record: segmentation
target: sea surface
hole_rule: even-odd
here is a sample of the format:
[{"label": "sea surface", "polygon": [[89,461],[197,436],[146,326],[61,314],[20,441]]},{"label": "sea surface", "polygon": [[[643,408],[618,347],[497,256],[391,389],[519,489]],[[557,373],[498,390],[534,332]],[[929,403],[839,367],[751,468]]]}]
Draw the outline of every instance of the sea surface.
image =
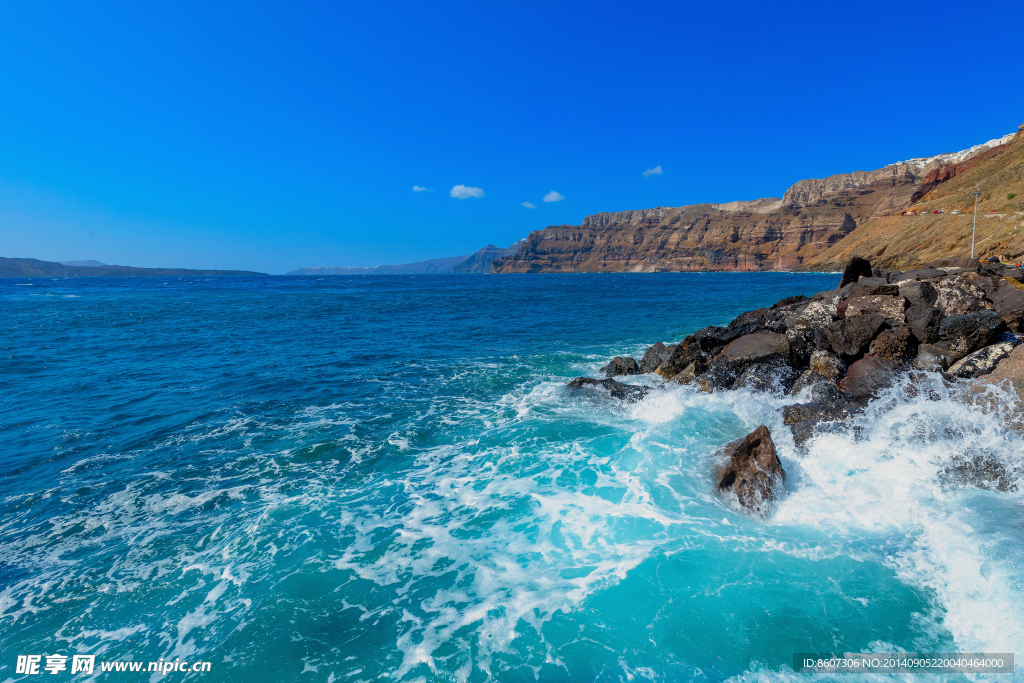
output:
[{"label": "sea surface", "polygon": [[[955,458],[983,457],[1019,468],[1024,449],[1020,435],[1005,427],[1006,414],[960,401],[942,384],[890,389],[848,430],[819,435],[797,450],[779,412],[793,398],[737,391],[706,395],[685,386],[653,391],[643,402],[626,405],[596,391],[567,392],[568,379],[596,373],[614,354],[640,356],[653,341],[669,341],[788,296],[835,288],[838,274],[727,274],[1,279],[0,301],[0,680],[392,681],[638,681],[809,680],[791,670],[796,652],[1024,652],[1024,497],[952,484],[940,474]],[[788,475],[784,497],[767,519],[752,519],[715,494],[717,447],[768,424]],[[95,674],[16,674],[18,654],[96,654]],[[210,661],[209,673],[99,673],[99,661],[160,661]],[[658,384],[649,375],[625,381]]]}]

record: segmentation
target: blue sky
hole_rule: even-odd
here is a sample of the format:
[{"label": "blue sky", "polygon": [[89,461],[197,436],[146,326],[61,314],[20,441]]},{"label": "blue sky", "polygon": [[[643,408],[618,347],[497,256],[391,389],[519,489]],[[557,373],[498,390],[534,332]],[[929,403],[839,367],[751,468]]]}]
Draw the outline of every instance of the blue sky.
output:
[{"label": "blue sky", "polygon": [[1001,3],[548,3],[236,3],[184,2],[4,3],[0,15],[0,255],[55,260],[92,259],[124,265],[251,269],[276,273],[303,266],[398,263],[470,253],[489,243],[505,246],[548,224],[575,224],[590,213],[781,195],[795,180],[877,167],[905,158],[957,150],[1014,131],[1024,118],[1020,35],[1024,2]]}]

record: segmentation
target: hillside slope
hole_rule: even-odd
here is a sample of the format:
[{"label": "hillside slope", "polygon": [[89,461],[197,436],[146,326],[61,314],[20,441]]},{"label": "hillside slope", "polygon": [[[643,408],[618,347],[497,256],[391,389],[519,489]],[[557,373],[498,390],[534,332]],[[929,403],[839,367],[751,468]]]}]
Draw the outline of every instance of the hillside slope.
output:
[{"label": "hillside slope", "polygon": [[[967,255],[955,238],[966,216],[902,217],[899,213],[922,198],[929,207],[956,193],[958,200],[970,183],[987,182],[985,210],[995,208],[1003,216],[983,219],[992,230],[983,255],[1002,250],[1008,257],[1024,250],[1019,238],[1019,201],[1024,198],[1024,190],[1018,189],[1017,204],[1006,199],[1007,194],[1020,187],[1020,155],[1024,135],[1009,135],[959,152],[903,161],[880,169],[798,181],[780,198],[594,214],[577,226],[552,226],[531,233],[517,254],[493,261],[493,272],[611,272],[799,270],[835,270],[860,249],[882,267],[904,267],[951,255]],[[907,234],[926,224],[940,226],[917,240]]]},{"label": "hillside slope", "polygon": [[902,269],[917,266],[948,256],[970,256],[974,216],[974,190],[980,190],[975,255],[980,258],[995,257],[1018,262],[1024,253],[1024,124],[1020,132],[1003,146],[994,148],[970,160],[940,167],[924,178],[920,188],[913,198],[921,203],[913,207],[915,216],[891,215],[867,220],[839,242],[802,264],[804,270],[836,270],[853,255],[865,256],[882,269]]},{"label": "hillside slope", "polygon": [[494,259],[511,256],[517,253],[525,240],[521,240],[506,248],[489,245],[480,250],[461,263],[452,268],[451,273],[456,274],[488,274],[492,272],[491,266]]}]

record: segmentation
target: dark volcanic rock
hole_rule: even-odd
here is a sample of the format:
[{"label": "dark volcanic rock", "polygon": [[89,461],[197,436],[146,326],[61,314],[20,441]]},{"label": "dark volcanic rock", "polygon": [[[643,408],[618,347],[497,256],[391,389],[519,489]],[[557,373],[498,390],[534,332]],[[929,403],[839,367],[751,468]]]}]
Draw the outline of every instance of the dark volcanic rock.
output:
[{"label": "dark volcanic rock", "polygon": [[963,354],[957,353],[928,344],[923,344],[918,347],[918,353],[913,363],[913,367],[918,370],[929,371],[939,371],[944,372],[952,365],[963,357]]},{"label": "dark volcanic rock", "polygon": [[783,408],[783,420],[790,428],[793,434],[795,444],[800,446],[814,434],[816,427],[828,425],[836,426],[852,422],[854,416],[864,410],[864,404],[852,397],[840,395],[840,397],[803,404],[790,405]]},{"label": "dark volcanic rock", "polygon": [[850,366],[846,377],[840,382],[839,387],[842,391],[856,398],[866,398],[874,395],[879,391],[889,386],[894,379],[898,364],[894,361],[868,355]]},{"label": "dark volcanic rock", "polygon": [[615,357],[611,362],[599,369],[607,377],[640,374],[640,369],[635,359],[631,357]]},{"label": "dark volcanic rock", "polygon": [[913,282],[899,287],[898,290],[899,295],[904,297],[909,302],[910,306],[920,306],[930,308],[934,307],[938,298],[938,293],[930,282]]},{"label": "dark volcanic rock", "polygon": [[1005,320],[1010,330],[1017,332],[1024,332],[1024,292],[1007,279],[1003,277],[978,277],[975,281],[976,285],[985,292],[985,296],[992,302],[993,307]]},{"label": "dark volcanic rock", "polygon": [[809,363],[809,369],[815,373],[828,379],[837,382],[846,372],[846,365],[839,356],[827,351],[816,351],[811,355]]},{"label": "dark volcanic rock", "polygon": [[720,492],[733,492],[742,506],[757,514],[764,514],[781,494],[786,476],[768,428],[763,425],[742,439],[727,444],[723,450],[728,460],[719,478],[718,488]]},{"label": "dark volcanic rock", "polygon": [[905,317],[912,332],[919,343],[924,344],[931,344],[938,341],[940,326],[943,319],[942,313],[935,308],[915,304],[905,311]]},{"label": "dark volcanic rock", "polygon": [[821,399],[828,400],[828,397],[837,398],[840,396],[840,391],[834,381],[810,369],[803,372],[792,385],[788,394],[795,396],[799,394],[806,389],[816,390],[819,386],[825,387],[829,387],[832,391],[825,389],[820,390],[816,393],[821,394]]},{"label": "dark volcanic rock", "polygon": [[946,271],[933,268],[927,268],[925,269],[908,271],[903,273],[894,273],[890,279],[890,283],[903,283],[945,277]]},{"label": "dark volcanic rock", "polygon": [[670,378],[667,382],[682,384],[686,384],[695,381],[696,377],[707,370],[707,363],[703,358],[699,358],[675,375]]},{"label": "dark volcanic rock", "polygon": [[647,350],[639,364],[639,372],[642,374],[653,372],[668,358],[676,347],[675,345],[666,345],[661,342],[657,342]]},{"label": "dark volcanic rock", "polygon": [[991,373],[1002,359],[1010,355],[1017,344],[1016,340],[1000,342],[983,348],[965,357],[951,365],[948,369],[950,375],[963,378],[974,378]]},{"label": "dark volcanic rock", "polygon": [[774,333],[763,333],[746,335],[735,340],[727,345],[716,358],[733,365],[760,361],[774,356],[785,359],[789,357],[790,351],[789,339],[785,335]]},{"label": "dark volcanic rock", "polygon": [[875,295],[862,296],[850,295],[837,309],[840,318],[850,318],[858,315],[871,314],[877,314],[888,320],[901,323],[905,321],[904,312],[907,301],[903,297],[897,296]]},{"label": "dark volcanic rock", "polygon": [[832,323],[825,328],[825,334],[833,351],[838,354],[847,362],[857,358],[866,351],[870,343],[885,326],[885,318],[877,314],[865,314]]},{"label": "dark volcanic rock", "polygon": [[[693,335],[689,335],[676,345],[663,362],[655,369],[656,373],[667,378],[673,377],[695,361],[706,358],[706,352],[702,347],[702,343]],[[711,348],[721,348],[717,346]]]},{"label": "dark volcanic rock", "polygon": [[992,457],[979,455],[971,456],[960,455],[956,457],[951,465],[945,467],[938,475],[939,482],[946,487],[955,487],[970,486],[986,490],[995,490],[1003,492],[1014,492],[1018,488],[1016,483],[1019,473],[1010,471],[1005,465]]},{"label": "dark volcanic rock", "polygon": [[618,399],[633,402],[641,400],[650,391],[650,387],[623,384],[613,379],[607,379],[601,380],[583,377],[579,377],[572,380],[568,385],[568,389],[594,388],[598,388],[606,390],[614,397]]},{"label": "dark volcanic rock", "polygon": [[960,315],[991,307],[985,303],[985,294],[983,290],[964,277],[956,276],[934,281],[933,285],[939,295],[935,305],[945,316]]},{"label": "dark volcanic rock", "polygon": [[908,326],[903,325],[882,331],[871,343],[869,347],[869,354],[878,357],[892,360],[899,364],[912,360],[915,356],[918,343]]},{"label": "dark volcanic rock", "polygon": [[760,391],[771,392],[787,392],[797,378],[799,373],[778,357],[767,361],[753,364],[746,366],[733,383],[730,388],[734,390],[742,388],[748,388]]},{"label": "dark volcanic rock", "polygon": [[1006,323],[997,312],[989,309],[985,309],[961,315],[954,315],[944,318],[941,323],[939,332],[940,340],[936,345],[940,347],[964,354],[969,354],[995,342],[1008,330]]},{"label": "dark volcanic rock", "polygon": [[863,258],[854,256],[846,264],[839,286],[839,289],[848,284],[856,282],[862,277],[872,277],[872,271],[870,262]]}]

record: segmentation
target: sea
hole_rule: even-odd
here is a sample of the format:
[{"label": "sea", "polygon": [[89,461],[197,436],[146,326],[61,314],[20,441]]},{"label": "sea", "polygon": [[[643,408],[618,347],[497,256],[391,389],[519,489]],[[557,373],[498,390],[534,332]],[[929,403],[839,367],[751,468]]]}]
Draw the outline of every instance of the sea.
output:
[{"label": "sea", "polygon": [[[655,387],[641,402],[624,403],[596,390],[567,391],[571,378],[592,375],[615,355],[640,356],[654,341],[668,342],[789,296],[834,289],[839,275],[784,273],[621,274],[167,278],[3,278],[0,293],[0,680],[317,682],[420,681],[807,681],[794,667],[794,654],[855,652],[1024,653],[1024,509],[1021,434],[1006,426],[1018,403],[995,387],[979,401],[933,376],[889,388],[850,426],[821,433],[797,448],[780,410],[798,398],[742,390],[707,394],[648,375],[619,379]],[[750,516],[716,493],[720,447],[763,424],[770,428],[787,475],[784,494],[766,517]],[[978,458],[1006,469],[1013,491],[985,490],[947,476],[955,463]],[[1023,680],[1020,674],[927,676],[844,674],[833,680]],[[71,672],[75,655],[89,655],[95,670]]]}]

